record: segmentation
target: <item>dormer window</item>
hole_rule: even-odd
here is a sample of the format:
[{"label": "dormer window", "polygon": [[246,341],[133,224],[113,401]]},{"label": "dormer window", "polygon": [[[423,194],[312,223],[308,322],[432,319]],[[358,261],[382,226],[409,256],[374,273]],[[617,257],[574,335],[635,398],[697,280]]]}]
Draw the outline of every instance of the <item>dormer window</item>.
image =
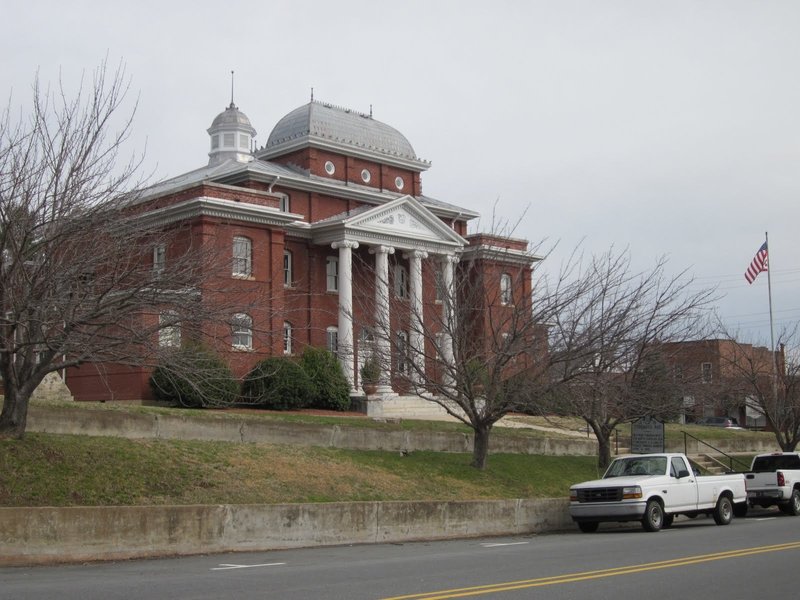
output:
[{"label": "dormer window", "polygon": [[219,135],[213,135],[211,141],[211,145],[212,149],[215,149],[219,148],[220,138],[219,140]]},{"label": "dormer window", "polygon": [[235,133],[231,132],[227,132],[223,134],[223,142],[225,147],[235,147]]},{"label": "dormer window", "polygon": [[239,147],[244,150],[249,150],[250,148],[250,136],[249,136],[245,134],[240,134],[239,137]]}]

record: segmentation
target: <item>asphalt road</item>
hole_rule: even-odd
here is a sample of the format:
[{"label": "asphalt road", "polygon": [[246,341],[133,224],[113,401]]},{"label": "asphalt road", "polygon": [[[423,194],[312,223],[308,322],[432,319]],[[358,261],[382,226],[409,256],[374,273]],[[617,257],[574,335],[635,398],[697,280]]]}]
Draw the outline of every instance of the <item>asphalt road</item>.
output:
[{"label": "asphalt road", "polygon": [[520,599],[638,599],[711,598],[716,599],[797,598],[799,585],[798,566],[800,559],[800,517],[787,517],[775,511],[754,511],[745,519],[737,519],[729,526],[718,527],[711,518],[678,519],[672,528],[658,533],[646,533],[637,525],[604,525],[594,534],[571,533],[422,543],[375,545],[216,555],[51,567],[0,569],[0,599],[110,600],[119,599],[310,599],[317,600],[485,598]]}]

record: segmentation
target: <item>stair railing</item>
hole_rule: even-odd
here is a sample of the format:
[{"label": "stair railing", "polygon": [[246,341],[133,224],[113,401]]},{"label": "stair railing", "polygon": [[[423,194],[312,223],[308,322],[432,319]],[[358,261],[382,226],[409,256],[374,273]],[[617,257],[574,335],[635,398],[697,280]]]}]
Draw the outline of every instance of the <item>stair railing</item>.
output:
[{"label": "stair railing", "polygon": [[[740,470],[749,471],[750,466],[731,455],[695,436],[685,431],[682,431],[684,438],[684,454],[688,455],[688,438],[692,438],[701,444],[710,448],[719,454],[726,457],[729,460],[730,472],[735,471],[734,467],[734,463],[740,464]],[[722,464],[721,461],[711,458],[716,462]]]}]

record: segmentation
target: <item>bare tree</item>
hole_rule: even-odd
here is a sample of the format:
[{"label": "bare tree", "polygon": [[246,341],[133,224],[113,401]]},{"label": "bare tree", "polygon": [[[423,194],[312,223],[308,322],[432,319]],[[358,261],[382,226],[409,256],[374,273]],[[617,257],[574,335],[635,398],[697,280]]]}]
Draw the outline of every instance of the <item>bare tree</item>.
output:
[{"label": "bare tree", "polygon": [[[141,159],[122,160],[120,155],[130,134],[134,109],[127,115],[124,107],[128,84],[122,67],[112,72],[104,61],[74,97],[70,97],[61,84],[53,93],[35,82],[30,113],[14,124],[7,109],[0,124],[0,371],[5,389],[0,424],[0,437],[21,437],[25,431],[29,397],[46,375],[84,363],[151,364],[176,341],[163,338],[185,325],[185,336],[212,334],[220,327],[208,324],[213,311],[220,311],[219,298],[235,299],[236,293],[225,295],[214,287],[218,257],[204,250],[189,224],[166,229],[134,208],[143,183],[140,176]],[[158,253],[167,253],[163,262]]]},{"label": "bare tree", "polygon": [[[384,374],[393,368],[395,378],[408,391],[439,405],[451,416],[469,426],[474,432],[472,465],[480,470],[486,467],[492,428],[505,414],[528,409],[533,401],[542,401],[553,387],[553,366],[565,362],[575,363],[574,354],[583,350],[575,346],[551,350],[548,344],[548,324],[554,322],[559,312],[589,292],[586,278],[572,278],[570,269],[566,267],[553,284],[531,286],[533,265],[542,260],[526,243],[503,236],[487,235],[463,251],[451,277],[445,275],[447,268],[436,256],[424,261],[424,270],[437,290],[437,301],[418,304],[392,296],[392,314],[408,316],[399,323],[370,323],[378,347],[385,350],[377,353]],[[374,314],[374,307],[368,299],[361,313]],[[397,328],[407,332],[407,337],[397,338]]]},{"label": "bare tree", "polygon": [[767,429],[773,432],[782,451],[794,451],[800,441],[800,361],[797,353],[798,325],[791,329],[785,329],[779,333],[776,343],[777,350],[773,351],[765,347],[739,341],[736,336],[724,330],[725,352],[720,352],[720,380],[718,384],[726,396],[733,398],[737,403],[757,412],[765,418]]},{"label": "bare tree", "polygon": [[693,282],[682,273],[675,276],[666,275],[666,260],[659,260],[651,271],[633,272],[628,252],[610,252],[593,258],[583,276],[585,293],[565,305],[554,317],[550,340],[553,348],[573,348],[570,360],[559,364],[552,377],[562,385],[554,397],[557,401],[555,408],[568,414],[581,417],[594,434],[599,444],[599,464],[602,469],[610,462],[612,434],[617,426],[647,416],[667,419],[677,414],[682,407],[684,382],[676,379],[672,371],[667,342],[684,340],[697,336],[706,322],[706,310],[715,297],[713,289],[693,291]]}]

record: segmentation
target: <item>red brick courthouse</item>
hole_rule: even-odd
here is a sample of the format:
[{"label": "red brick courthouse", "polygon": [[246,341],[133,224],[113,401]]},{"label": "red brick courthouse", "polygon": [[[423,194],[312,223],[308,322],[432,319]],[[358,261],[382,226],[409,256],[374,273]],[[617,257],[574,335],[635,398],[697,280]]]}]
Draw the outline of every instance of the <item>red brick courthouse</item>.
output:
[{"label": "red brick courthouse", "polygon": [[[139,202],[147,218],[166,228],[182,223],[202,233],[201,238],[231,253],[230,281],[243,296],[243,306],[258,306],[231,315],[232,326],[218,339],[216,349],[240,377],[265,356],[299,354],[306,345],[326,347],[338,354],[354,395],[360,395],[359,366],[372,353],[392,354],[392,342],[373,339],[368,323],[380,324],[393,333],[394,343],[415,348],[424,342],[412,320],[442,314],[442,294],[452,294],[464,261],[483,271],[483,280],[496,285],[505,302],[531,295],[531,262],[525,241],[484,234],[467,235],[467,223],[480,215],[473,211],[423,194],[422,175],[430,166],[399,131],[365,114],[313,100],[280,118],[263,146],[254,150],[255,130],[247,116],[233,104],[216,117],[209,128],[210,146],[207,165],[151,187]],[[68,371],[66,381],[76,400],[145,400],[151,398],[148,382],[150,372],[104,365],[102,378],[91,365]],[[381,394],[404,393],[398,371],[407,368],[399,354],[384,362]],[[172,248],[156,248],[151,259],[155,270],[170,259]],[[163,344],[179,344],[180,331],[163,333]]]}]

